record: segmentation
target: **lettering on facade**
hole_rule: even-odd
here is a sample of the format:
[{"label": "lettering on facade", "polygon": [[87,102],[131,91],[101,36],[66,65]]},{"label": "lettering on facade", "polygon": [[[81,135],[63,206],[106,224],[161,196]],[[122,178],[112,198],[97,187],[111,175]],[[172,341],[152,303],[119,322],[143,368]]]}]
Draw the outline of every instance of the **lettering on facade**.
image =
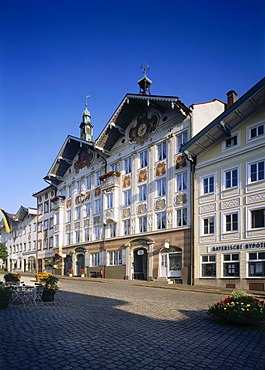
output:
[{"label": "lettering on facade", "polygon": [[254,249],[265,248],[265,242],[258,242],[256,243],[252,243],[238,244],[226,245],[222,246],[218,246],[208,247],[208,253],[214,252],[233,251],[238,251],[243,250]]}]

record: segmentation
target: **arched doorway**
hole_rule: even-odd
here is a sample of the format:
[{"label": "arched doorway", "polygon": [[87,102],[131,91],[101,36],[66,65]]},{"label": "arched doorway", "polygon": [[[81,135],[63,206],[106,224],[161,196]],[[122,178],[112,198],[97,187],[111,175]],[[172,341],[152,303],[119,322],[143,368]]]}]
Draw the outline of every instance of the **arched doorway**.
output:
[{"label": "arched doorway", "polygon": [[144,248],[139,248],[133,251],[133,263],[134,269],[133,274],[133,278],[137,280],[147,280],[147,250]]},{"label": "arched doorway", "polygon": [[84,269],[85,267],[85,259],[84,254],[77,254],[77,259],[76,263],[77,269],[76,274],[79,274],[80,270],[80,269]]},{"label": "arched doorway", "polygon": [[170,246],[167,248],[163,248],[160,252],[160,277],[169,278],[181,278],[182,262],[182,249],[178,247]]}]

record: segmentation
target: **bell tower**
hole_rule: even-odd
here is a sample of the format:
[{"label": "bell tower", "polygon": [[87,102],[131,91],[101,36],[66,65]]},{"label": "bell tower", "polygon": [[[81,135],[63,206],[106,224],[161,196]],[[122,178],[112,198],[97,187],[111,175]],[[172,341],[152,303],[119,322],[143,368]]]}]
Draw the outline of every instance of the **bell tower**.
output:
[{"label": "bell tower", "polygon": [[86,96],[86,102],[85,107],[86,107],[82,115],[82,121],[79,127],[80,127],[80,138],[83,140],[90,142],[93,140],[93,126],[91,122],[91,115],[87,107],[88,107],[88,98],[91,96]]},{"label": "bell tower", "polygon": [[138,84],[140,88],[140,94],[143,95],[147,95],[147,94],[151,95],[150,88],[152,84],[152,82],[146,75],[149,70],[149,65],[145,64],[144,63],[141,67],[141,71],[144,75],[144,77],[138,81]]}]

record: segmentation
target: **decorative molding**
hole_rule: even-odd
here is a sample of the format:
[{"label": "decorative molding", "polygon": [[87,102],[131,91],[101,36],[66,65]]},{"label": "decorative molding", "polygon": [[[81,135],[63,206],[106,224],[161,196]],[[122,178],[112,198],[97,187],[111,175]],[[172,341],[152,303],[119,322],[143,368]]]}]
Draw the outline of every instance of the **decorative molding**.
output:
[{"label": "decorative molding", "polygon": [[131,183],[131,179],[130,175],[126,175],[125,177],[124,175],[123,184],[123,188],[128,187],[130,187]]},{"label": "decorative molding", "polygon": [[137,210],[137,214],[145,214],[147,211],[147,205],[144,203],[142,203],[138,205]]},{"label": "decorative molding", "polygon": [[138,176],[138,182],[143,182],[147,180],[147,170],[145,169],[143,169],[139,171]]},{"label": "decorative molding", "polygon": [[130,217],[131,214],[130,209],[131,208],[126,208],[122,210],[122,216],[125,218]]},{"label": "decorative molding", "polygon": [[187,203],[187,194],[185,193],[178,193],[175,197],[174,204],[175,206],[179,206],[183,205]]},{"label": "decorative molding", "polygon": [[226,209],[236,207],[240,205],[240,198],[238,198],[236,199],[229,200],[227,201],[221,202],[221,209]]},{"label": "decorative molding", "polygon": [[176,169],[180,169],[181,168],[186,167],[187,163],[186,157],[182,154],[181,154],[177,156],[176,159]]},{"label": "decorative molding", "polygon": [[200,208],[200,214],[211,212],[215,211],[216,209],[216,204],[214,203],[210,204],[208,204],[200,207],[199,210]]},{"label": "decorative molding", "polygon": [[166,200],[163,198],[159,198],[161,199],[156,200],[155,205],[155,209],[156,211],[160,210],[164,210],[166,206]]},{"label": "decorative molding", "polygon": [[166,173],[166,167],[165,162],[160,162],[156,167],[156,176],[160,176]]},{"label": "decorative molding", "polygon": [[247,204],[261,202],[265,202],[265,193],[260,193],[258,194],[247,196],[246,202]]}]

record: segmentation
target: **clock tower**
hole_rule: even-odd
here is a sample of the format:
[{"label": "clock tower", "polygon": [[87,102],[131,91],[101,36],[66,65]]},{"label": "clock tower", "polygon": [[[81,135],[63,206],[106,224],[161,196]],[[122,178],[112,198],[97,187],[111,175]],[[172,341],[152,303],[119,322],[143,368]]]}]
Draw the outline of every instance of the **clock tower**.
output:
[{"label": "clock tower", "polygon": [[80,127],[80,138],[83,140],[91,142],[93,139],[93,126],[91,122],[91,115],[88,109],[87,108],[87,101],[85,105],[86,106],[85,110],[83,113],[82,117],[82,121],[79,127]]}]

